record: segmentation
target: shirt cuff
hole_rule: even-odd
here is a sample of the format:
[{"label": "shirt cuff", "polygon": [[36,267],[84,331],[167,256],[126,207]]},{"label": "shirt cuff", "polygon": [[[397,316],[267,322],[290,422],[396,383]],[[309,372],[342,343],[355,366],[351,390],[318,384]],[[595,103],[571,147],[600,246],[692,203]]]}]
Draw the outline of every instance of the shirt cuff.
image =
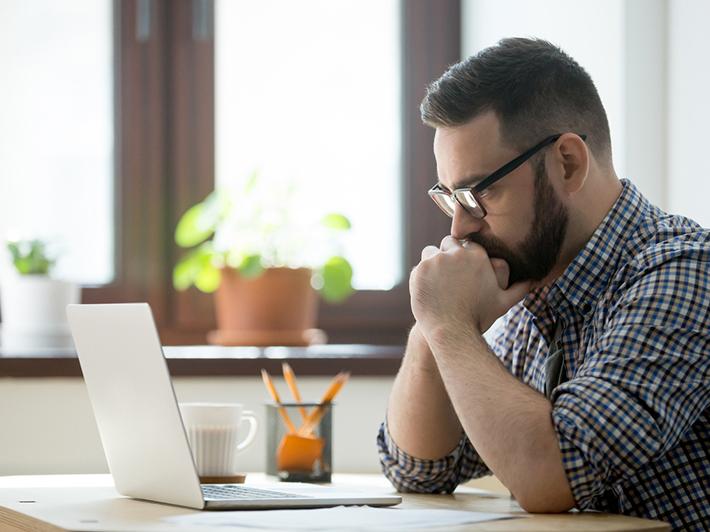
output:
[{"label": "shirt cuff", "polygon": [[455,448],[448,454],[440,459],[432,460],[414,457],[399,448],[390,435],[386,420],[380,427],[377,442],[383,472],[398,491],[425,493],[452,493],[465,476],[465,480],[488,474],[488,470],[480,462],[480,467],[467,468],[467,471],[461,471],[462,459],[465,455],[465,449],[470,446],[464,434]]},{"label": "shirt cuff", "polygon": [[608,498],[613,488],[609,483],[610,471],[604,468],[605,460],[599,456],[593,440],[599,435],[584,428],[587,421],[578,418],[573,412],[563,406],[564,400],[557,402],[552,413],[553,423],[558,439],[563,465],[577,508],[581,510],[603,510],[608,508]]}]

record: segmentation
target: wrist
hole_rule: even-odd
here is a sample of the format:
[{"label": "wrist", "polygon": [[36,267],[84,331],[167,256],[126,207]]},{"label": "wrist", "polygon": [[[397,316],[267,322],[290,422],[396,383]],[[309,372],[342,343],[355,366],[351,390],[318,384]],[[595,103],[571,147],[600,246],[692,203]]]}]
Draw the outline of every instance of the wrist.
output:
[{"label": "wrist", "polygon": [[427,331],[426,338],[434,353],[440,350],[440,348],[450,348],[456,346],[468,346],[485,341],[479,328],[472,323],[450,323],[439,325]]},{"label": "wrist", "polygon": [[416,322],[409,334],[405,356],[405,362],[419,369],[429,372],[439,372],[431,350],[422,330]]}]

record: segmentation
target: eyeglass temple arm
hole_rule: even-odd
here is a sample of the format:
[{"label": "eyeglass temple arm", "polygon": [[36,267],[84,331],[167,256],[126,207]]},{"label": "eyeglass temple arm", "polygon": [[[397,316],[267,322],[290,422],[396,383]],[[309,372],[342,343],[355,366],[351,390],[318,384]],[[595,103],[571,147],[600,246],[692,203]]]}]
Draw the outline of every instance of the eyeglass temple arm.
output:
[{"label": "eyeglass temple arm", "polygon": [[[529,149],[502,167],[476,185],[473,189],[476,193],[488,187],[501,178],[514,170],[537,152],[548,145],[557,141],[563,134],[556,134],[545,139]],[[586,134],[579,134],[578,136],[584,140],[586,140]]]}]

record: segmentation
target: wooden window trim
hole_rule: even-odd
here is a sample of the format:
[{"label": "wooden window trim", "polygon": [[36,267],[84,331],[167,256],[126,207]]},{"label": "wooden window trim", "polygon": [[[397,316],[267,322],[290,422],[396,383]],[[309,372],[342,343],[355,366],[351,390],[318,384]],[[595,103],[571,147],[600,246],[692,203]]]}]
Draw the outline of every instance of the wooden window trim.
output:
[{"label": "wooden window trim", "polygon": [[[150,37],[144,42],[136,41],[137,0],[115,0],[116,158],[116,279],[110,285],[83,289],[84,302],[110,302],[149,301],[164,344],[205,343],[205,333],[215,325],[211,297],[193,289],[180,294],[171,287],[171,271],[179,253],[171,237],[180,214],[214,188],[214,40],[196,40],[192,34],[192,0],[152,0]],[[403,260],[406,273],[418,262],[421,249],[428,244],[436,244],[448,231],[448,220],[440,215],[425,193],[437,175],[432,150],[433,131],[420,123],[418,107],[427,85],[460,57],[460,0],[402,0],[403,124]],[[412,321],[406,275],[402,283],[389,291],[359,291],[342,305],[320,304],[319,323],[333,343],[402,344]]]}]

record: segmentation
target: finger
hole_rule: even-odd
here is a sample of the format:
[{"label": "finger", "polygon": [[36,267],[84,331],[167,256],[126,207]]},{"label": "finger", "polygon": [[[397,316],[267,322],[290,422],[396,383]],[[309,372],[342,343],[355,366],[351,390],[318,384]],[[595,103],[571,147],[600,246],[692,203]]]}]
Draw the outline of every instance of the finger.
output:
[{"label": "finger", "polygon": [[440,249],[444,252],[457,247],[461,247],[461,242],[457,239],[456,239],[449,235],[443,238],[440,245]]},{"label": "finger", "polygon": [[473,241],[469,240],[465,240],[461,242],[461,246],[466,249],[470,250],[475,249],[482,250],[487,256],[487,252],[484,247],[477,243]]},{"label": "finger", "polygon": [[504,290],[501,296],[501,301],[506,308],[506,311],[511,308],[529,293],[532,283],[529,281],[521,281],[510,286],[508,289]]},{"label": "finger", "polygon": [[424,248],[421,253],[421,260],[423,261],[437,254],[440,250],[436,246],[430,245]]},{"label": "finger", "polygon": [[508,287],[509,273],[509,267],[506,261],[502,259],[498,258],[491,258],[490,261],[497,279],[499,287],[504,290]]}]

